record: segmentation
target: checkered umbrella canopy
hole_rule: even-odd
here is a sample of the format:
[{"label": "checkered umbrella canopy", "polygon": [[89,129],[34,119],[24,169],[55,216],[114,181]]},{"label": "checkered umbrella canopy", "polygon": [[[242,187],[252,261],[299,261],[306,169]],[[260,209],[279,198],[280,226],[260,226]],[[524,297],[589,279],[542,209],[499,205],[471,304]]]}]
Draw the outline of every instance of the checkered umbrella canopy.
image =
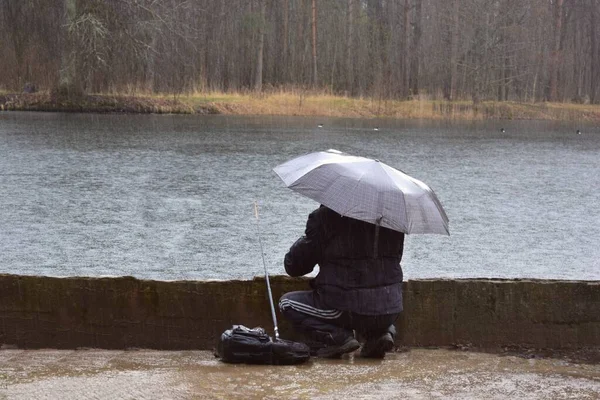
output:
[{"label": "checkered umbrella canopy", "polygon": [[449,235],[449,223],[448,218],[440,202],[434,192],[424,183],[377,160],[354,156],[331,149],[331,150],[312,153],[293,159],[274,168],[275,173],[282,179],[287,187],[326,206],[344,216],[368,222],[409,234],[423,234],[428,233]]}]

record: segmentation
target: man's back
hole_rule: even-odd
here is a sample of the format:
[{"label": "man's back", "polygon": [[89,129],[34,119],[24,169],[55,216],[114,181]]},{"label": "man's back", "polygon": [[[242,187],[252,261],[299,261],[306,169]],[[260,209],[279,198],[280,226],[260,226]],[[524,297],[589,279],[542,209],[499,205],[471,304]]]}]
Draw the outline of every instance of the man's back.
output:
[{"label": "man's back", "polygon": [[[402,311],[402,294],[401,290],[402,272],[400,264],[403,248],[404,234],[351,218],[344,217],[325,207],[321,207],[310,214],[306,230],[306,235],[293,245],[286,257],[286,269],[291,276],[298,276],[294,272],[308,273],[307,268],[312,269],[317,262],[320,267],[320,271],[312,285],[327,306],[336,309],[366,315],[376,315],[396,313]],[[302,268],[296,268],[302,263]]]}]

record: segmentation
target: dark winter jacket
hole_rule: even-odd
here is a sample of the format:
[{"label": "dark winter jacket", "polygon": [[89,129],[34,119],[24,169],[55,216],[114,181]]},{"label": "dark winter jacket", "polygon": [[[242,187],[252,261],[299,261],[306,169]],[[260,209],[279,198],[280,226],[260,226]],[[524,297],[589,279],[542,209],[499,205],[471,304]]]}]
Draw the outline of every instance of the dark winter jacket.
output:
[{"label": "dark winter jacket", "polygon": [[310,214],[307,222],[305,234],[292,245],[284,260],[286,272],[293,277],[305,275],[312,271],[317,263],[320,267],[318,275],[310,284],[318,292],[323,303],[332,308],[364,315],[378,315],[402,312],[402,285],[403,276],[400,263],[403,250],[404,234],[385,228],[379,228],[377,244],[375,242],[376,226],[359,220],[341,216],[327,207],[322,206]]}]

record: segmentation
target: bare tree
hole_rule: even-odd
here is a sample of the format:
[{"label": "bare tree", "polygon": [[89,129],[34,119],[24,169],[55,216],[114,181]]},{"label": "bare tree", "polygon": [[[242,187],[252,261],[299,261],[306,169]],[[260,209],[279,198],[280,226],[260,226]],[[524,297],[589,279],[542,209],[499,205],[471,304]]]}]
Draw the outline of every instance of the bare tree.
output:
[{"label": "bare tree", "polygon": [[590,26],[589,24],[590,52],[590,84],[589,95],[591,103],[595,104],[596,103],[600,80],[600,68],[598,68],[598,63],[600,62],[598,36],[598,29],[596,24],[597,20],[598,6],[599,8],[598,2],[594,0],[590,0],[589,4]]},{"label": "bare tree", "polygon": [[26,30],[31,29],[31,25],[25,22],[31,21],[35,8],[35,4],[31,1],[4,1],[1,3],[2,11],[2,21],[7,31],[9,40],[13,47],[14,55],[16,62],[16,75],[17,85],[21,88],[25,80],[29,80],[29,68],[25,66],[25,54],[30,36]]},{"label": "bare tree", "polygon": [[255,86],[255,90],[259,92],[262,91],[263,73],[263,59],[265,36],[265,26],[266,0],[260,0],[260,12],[259,31],[258,35],[257,58],[256,65]]},{"label": "bare tree", "polygon": [[563,4],[563,0],[555,0],[553,4],[554,20],[553,24],[554,26],[551,58],[549,64],[549,86],[548,101],[556,101],[558,96],[558,72],[560,57],[560,41],[562,30]]},{"label": "bare tree", "polygon": [[419,93],[419,87],[420,49],[422,30],[422,0],[415,0],[415,9],[413,27],[414,32],[412,38],[410,55],[411,53],[411,65],[410,70],[411,84],[411,91],[413,96],[417,96]]},{"label": "bare tree", "polygon": [[410,4],[410,0],[404,0],[403,15],[403,25],[404,33],[401,41],[402,47],[401,53],[402,57],[402,98],[407,98],[409,90],[410,70],[410,56],[409,49],[410,27],[409,22]]},{"label": "bare tree", "polygon": [[453,0],[452,5],[452,15],[450,46],[450,72],[448,96],[449,100],[455,100],[457,97],[457,67],[459,31],[459,0]]},{"label": "bare tree", "polygon": [[77,16],[77,0],[64,0],[64,29],[62,33],[62,39],[63,43],[62,48],[59,87],[65,88],[68,94],[81,91],[81,86],[79,78],[77,74],[75,47],[74,31],[73,27]]},{"label": "bare tree", "polygon": [[346,39],[346,60],[345,64],[346,72],[346,89],[348,93],[352,93],[353,89],[354,73],[354,54],[353,41],[355,17],[355,0],[347,0]]},{"label": "bare tree", "polygon": [[313,84],[315,87],[318,85],[317,64],[317,11],[316,0],[312,0],[312,70]]},{"label": "bare tree", "polygon": [[284,0],[283,11],[284,15],[283,16],[283,33],[282,37],[283,45],[283,52],[282,56],[283,58],[284,74],[287,79],[287,75],[288,77],[287,71],[289,68],[289,10],[289,0]]},{"label": "bare tree", "polygon": [[327,88],[336,93],[383,98],[404,98],[424,94],[431,98],[533,101],[598,101],[600,88],[600,50],[598,20],[600,5],[599,0],[402,0],[169,0],[63,0],[50,2],[45,0],[0,0],[0,61],[0,88],[21,90],[25,81],[30,81],[43,90],[59,85],[89,91],[127,92],[144,91],[171,93],[200,90],[244,91],[262,90],[267,86]]}]

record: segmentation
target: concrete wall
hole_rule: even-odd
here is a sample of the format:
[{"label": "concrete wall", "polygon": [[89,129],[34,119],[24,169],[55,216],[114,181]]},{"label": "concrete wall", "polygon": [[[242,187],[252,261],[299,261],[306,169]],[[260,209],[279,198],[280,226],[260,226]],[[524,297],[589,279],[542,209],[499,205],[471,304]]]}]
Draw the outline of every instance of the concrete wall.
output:
[{"label": "concrete wall", "polygon": [[[111,278],[59,278],[7,275],[0,275],[0,344],[17,346],[21,348],[76,348],[80,347],[111,348],[212,349],[221,333],[233,324],[264,327],[273,330],[264,278],[245,281],[186,281],[170,282],[139,280],[131,277]],[[404,282],[405,312],[398,322],[397,344],[411,346],[433,346],[466,345],[487,348],[511,346],[558,349],[573,349],[600,347],[600,282],[525,280],[469,280],[419,280]],[[278,276],[271,279],[275,302],[283,292],[308,289],[307,280]],[[297,337],[280,317],[281,336],[292,340]]]}]

